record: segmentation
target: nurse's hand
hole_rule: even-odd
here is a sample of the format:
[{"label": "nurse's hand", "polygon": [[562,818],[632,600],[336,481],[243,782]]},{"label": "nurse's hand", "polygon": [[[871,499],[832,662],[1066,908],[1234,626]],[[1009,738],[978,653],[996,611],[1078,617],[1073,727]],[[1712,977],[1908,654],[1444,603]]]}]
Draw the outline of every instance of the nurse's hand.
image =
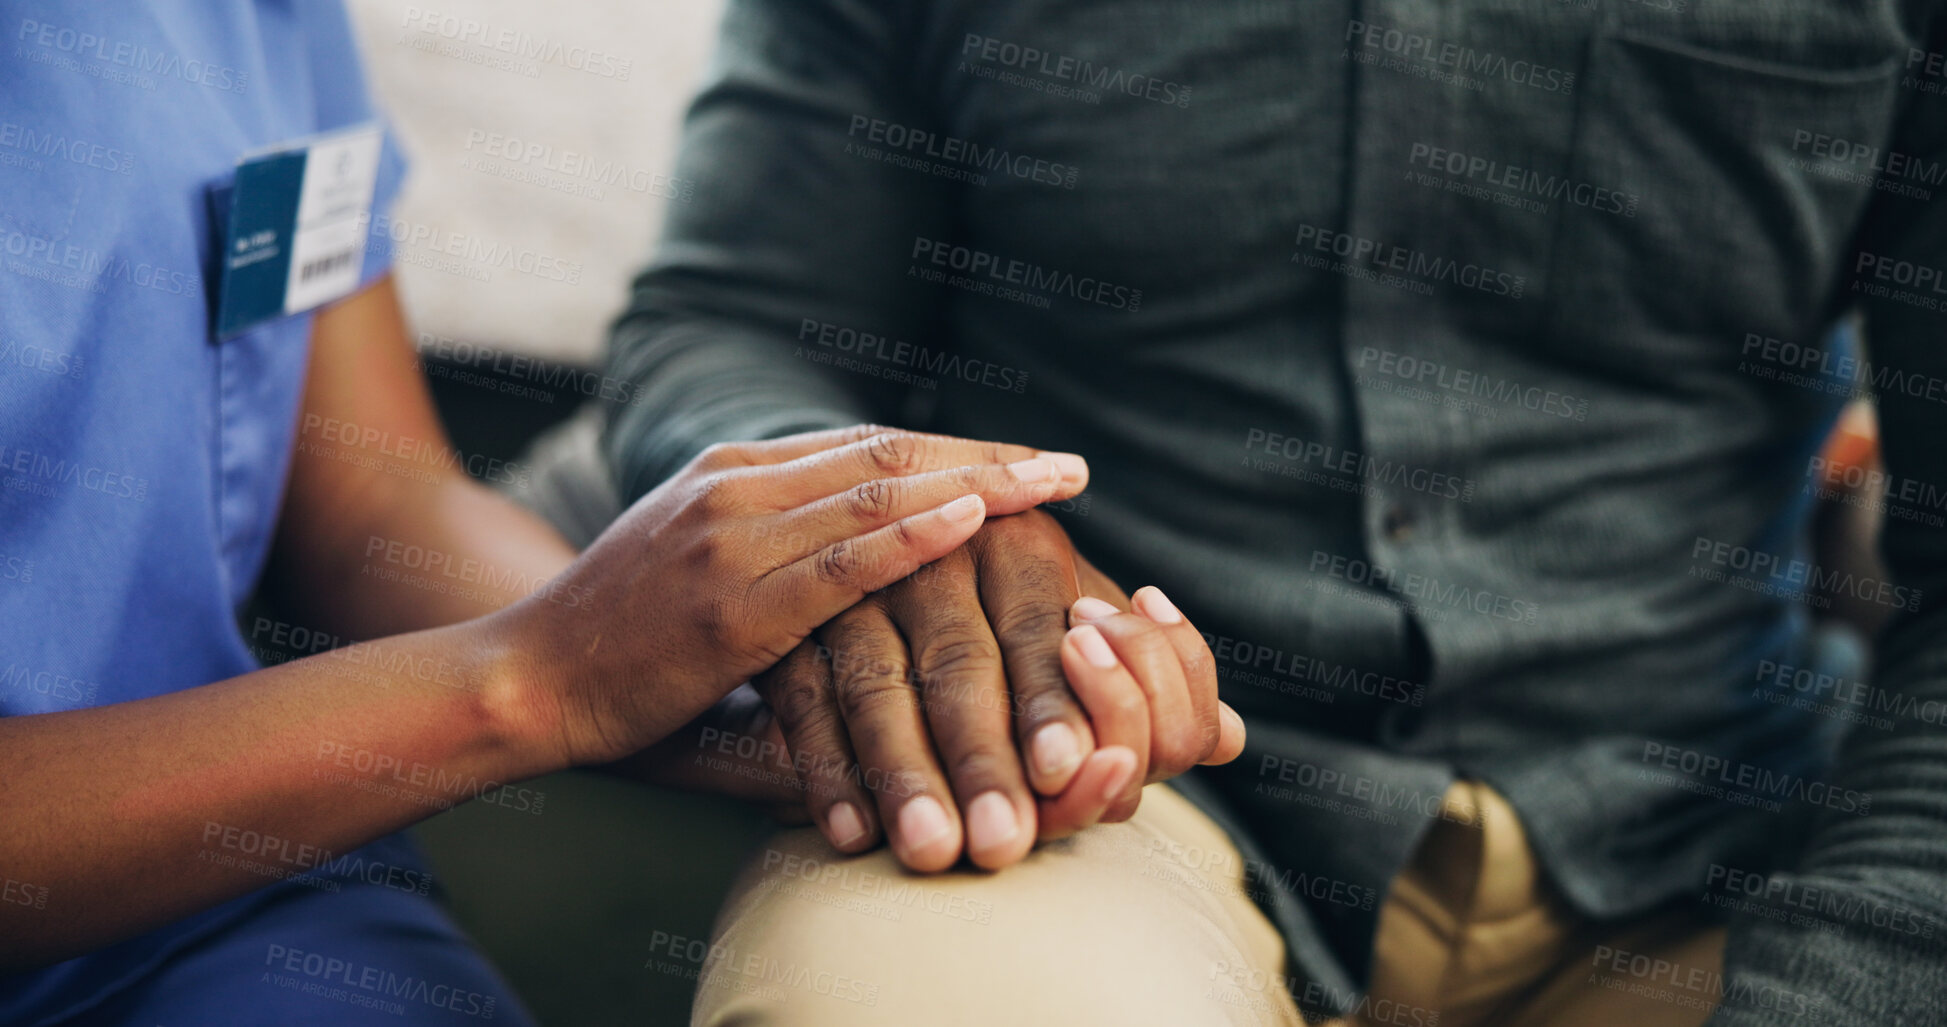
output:
[{"label": "nurse's hand", "polygon": [[604,763],[632,754],[695,718],[748,678],[774,665],[822,623],[967,541],[989,515],[1004,515],[1075,495],[1086,485],[1086,465],[1074,455],[865,426],[761,442],[715,445],[633,506],[550,585],[494,616],[515,667],[518,718],[568,765]]}]

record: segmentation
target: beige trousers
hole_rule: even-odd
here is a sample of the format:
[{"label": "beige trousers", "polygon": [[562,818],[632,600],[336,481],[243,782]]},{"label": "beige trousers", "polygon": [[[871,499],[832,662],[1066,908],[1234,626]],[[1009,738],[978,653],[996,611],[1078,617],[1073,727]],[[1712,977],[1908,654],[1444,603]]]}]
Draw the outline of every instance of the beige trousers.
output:
[{"label": "beige trousers", "polygon": [[[1293,991],[1312,1004],[1327,998],[1315,987],[1285,979],[1283,941],[1249,896],[1264,885],[1217,826],[1171,789],[1151,786],[1136,818],[1040,847],[1024,863],[1000,873],[958,872],[922,877],[903,874],[887,850],[841,858],[811,829],[780,832],[754,857],[724,906],[701,978],[692,1023],[714,1027],[766,1025],[1170,1025],[1302,1025]],[[1571,914],[1538,873],[1518,820],[1502,797],[1482,785],[1462,781],[1447,794],[1442,816],[1381,904],[1374,981],[1341,1027],[1534,1027],[1547,1024],[1688,1027],[1708,1017],[1723,933],[1688,914],[1667,914],[1601,930]],[[1363,888],[1312,881],[1308,892],[1350,905],[1373,901]]]}]

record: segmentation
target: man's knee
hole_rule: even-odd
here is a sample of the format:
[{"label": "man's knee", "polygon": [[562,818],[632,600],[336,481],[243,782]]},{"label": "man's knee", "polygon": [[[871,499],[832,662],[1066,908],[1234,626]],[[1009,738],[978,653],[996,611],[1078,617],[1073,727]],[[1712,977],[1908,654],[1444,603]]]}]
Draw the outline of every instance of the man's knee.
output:
[{"label": "man's knee", "polygon": [[[839,856],[811,829],[780,833],[755,854],[722,914],[700,986],[695,1022],[704,1024],[945,1023],[991,1024],[1028,1015],[1037,1022],[1260,1023],[1258,1013],[1223,1002],[1211,968],[1281,961],[1282,953],[1240,940],[1239,910],[1180,866],[1179,848],[1159,826],[1168,817],[1139,815],[1131,824],[1099,826],[1076,838],[1043,846],[1021,864],[998,873],[959,871],[927,876],[907,874],[887,850],[854,857]],[[1159,811],[1183,800],[1168,794],[1157,804]],[[1261,916],[1244,902],[1244,915]]]}]

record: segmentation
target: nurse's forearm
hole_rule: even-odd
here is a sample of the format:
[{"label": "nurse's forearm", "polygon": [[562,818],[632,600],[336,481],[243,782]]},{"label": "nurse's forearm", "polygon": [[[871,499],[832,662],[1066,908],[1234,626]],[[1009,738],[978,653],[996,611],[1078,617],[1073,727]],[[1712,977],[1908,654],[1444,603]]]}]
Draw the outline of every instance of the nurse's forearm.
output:
[{"label": "nurse's forearm", "polygon": [[571,610],[591,607],[600,598],[550,583],[573,562],[576,552],[540,517],[460,475],[435,488],[423,487],[395,492],[396,500],[358,519],[335,536],[298,554],[286,549],[277,608],[316,637],[357,640],[434,627],[480,616],[537,593]]},{"label": "nurse's forearm", "polygon": [[[446,624],[482,615],[541,589],[573,560],[574,552],[544,521],[467,477],[468,468],[501,480],[525,476],[523,468],[454,449],[441,425],[420,371],[392,282],[387,278],[316,315],[304,403],[268,584],[277,589],[279,616],[293,623],[267,627],[270,634],[335,640],[371,638]],[[274,636],[252,641],[276,644]]]},{"label": "nurse's forearm", "polygon": [[0,902],[0,971],[52,963],[144,932],[279,879],[332,863],[339,855],[492,787],[562,767],[545,704],[534,702],[503,616],[366,644],[151,699],[68,712],[0,718],[0,875],[32,903]]}]

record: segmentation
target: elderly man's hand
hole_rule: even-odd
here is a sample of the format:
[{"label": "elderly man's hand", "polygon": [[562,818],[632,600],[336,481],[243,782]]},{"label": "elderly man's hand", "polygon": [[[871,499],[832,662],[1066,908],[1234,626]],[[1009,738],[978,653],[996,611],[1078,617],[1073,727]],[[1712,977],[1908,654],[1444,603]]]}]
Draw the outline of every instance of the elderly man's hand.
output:
[{"label": "elderly man's hand", "polygon": [[1217,698],[1213,658],[1199,633],[1157,588],[1144,588],[1131,600],[1080,556],[1052,516],[1038,510],[991,520],[967,545],[854,606],[754,682],[777,715],[813,819],[840,851],[859,852],[875,844],[884,830],[901,862],[918,871],[945,870],[965,852],[977,865],[995,870],[1021,860],[1036,842],[1133,815],[1144,783],[1170,778],[1196,764],[1228,762],[1243,749],[1243,722]]}]

